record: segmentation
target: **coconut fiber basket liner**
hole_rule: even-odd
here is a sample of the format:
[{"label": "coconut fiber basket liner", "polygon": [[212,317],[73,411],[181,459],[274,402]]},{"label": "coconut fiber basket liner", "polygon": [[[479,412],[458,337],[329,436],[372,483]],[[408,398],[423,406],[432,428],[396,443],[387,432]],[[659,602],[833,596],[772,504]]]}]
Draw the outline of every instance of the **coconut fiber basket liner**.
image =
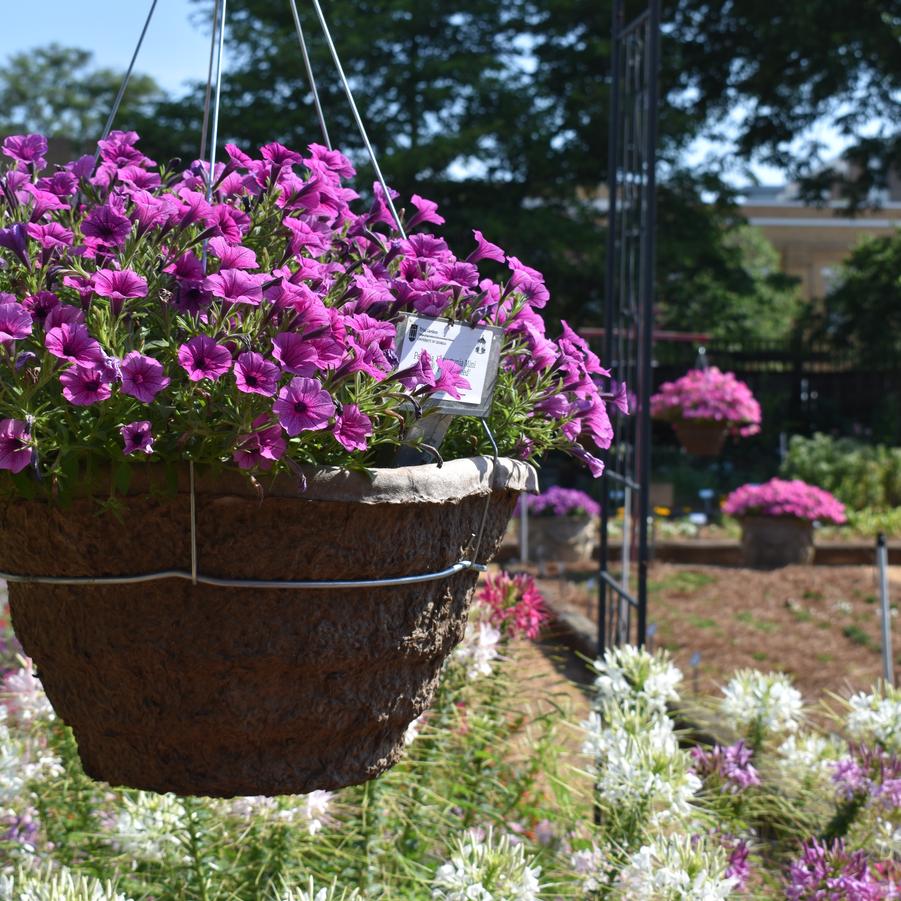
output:
[{"label": "coconut fiber basket liner", "polygon": [[[399,760],[407,725],[429,706],[444,660],[462,637],[477,573],[467,569],[443,580],[388,587],[308,589],[219,588],[174,578],[129,585],[52,585],[9,583],[12,623],[26,653],[34,660],[53,708],[74,731],[85,773],[106,782],[160,792],[216,796],[294,794],[358,783],[375,777]],[[484,518],[479,563],[495,554],[520,491],[538,489],[534,468],[515,460],[478,457],[444,463],[374,471],[374,478],[335,469],[310,470],[302,497],[295,479],[284,476],[267,485],[262,500],[239,472],[197,477],[195,492],[199,573],[222,578],[266,580],[315,580],[379,579],[434,572],[471,557]],[[98,498],[82,497],[63,509],[38,501],[0,500],[0,569],[9,573],[48,576],[118,576],[190,568],[190,495],[186,470],[177,494],[149,491],[147,482],[123,498],[119,516],[99,512]]]}]

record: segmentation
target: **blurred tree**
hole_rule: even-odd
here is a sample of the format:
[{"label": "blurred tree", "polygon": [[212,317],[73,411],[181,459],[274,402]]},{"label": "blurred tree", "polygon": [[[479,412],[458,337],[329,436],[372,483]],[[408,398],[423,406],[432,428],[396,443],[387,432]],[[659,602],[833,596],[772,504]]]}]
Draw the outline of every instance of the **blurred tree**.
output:
[{"label": "blurred tree", "polygon": [[[52,44],[47,46],[12,54],[0,68],[0,131],[7,133],[22,131],[36,131],[50,137],[67,139],[77,146],[95,141],[100,135],[124,74],[105,67],[94,67],[92,53],[86,50]],[[162,99],[162,91],[150,76],[133,73],[119,114],[124,118],[150,108]]]},{"label": "blurred tree", "polygon": [[865,240],[851,253],[843,268],[838,285],[825,297],[826,332],[838,345],[854,347],[864,363],[895,361],[901,356],[901,230],[892,235]]}]

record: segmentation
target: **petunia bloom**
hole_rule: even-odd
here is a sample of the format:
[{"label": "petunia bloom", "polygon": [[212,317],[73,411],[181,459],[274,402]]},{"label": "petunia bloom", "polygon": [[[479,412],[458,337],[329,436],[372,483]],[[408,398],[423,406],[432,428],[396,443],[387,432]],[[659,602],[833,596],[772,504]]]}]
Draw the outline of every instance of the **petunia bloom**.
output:
[{"label": "petunia bloom", "polygon": [[127,455],[139,452],[150,455],[153,451],[153,435],[150,421],[143,420],[130,423],[120,428],[123,440],[123,453]]},{"label": "petunia bloom", "polygon": [[27,309],[18,303],[0,303],[0,343],[18,340],[28,337],[32,332],[32,318]]},{"label": "petunia bloom", "polygon": [[179,362],[188,374],[190,381],[197,381],[206,378],[216,381],[231,368],[232,362],[231,355],[227,348],[217,344],[210,336],[200,335],[191,339],[180,347],[178,353]]},{"label": "petunia bloom", "polygon": [[271,467],[273,462],[281,458],[286,450],[287,445],[280,426],[276,425],[266,428],[262,428],[268,420],[268,416],[264,415],[255,420],[253,424],[255,430],[251,434],[239,436],[237,447],[233,454],[233,460],[241,469],[259,468],[266,471]]},{"label": "petunia bloom", "polygon": [[5,469],[17,473],[27,467],[31,461],[33,454],[30,431],[27,421],[13,419],[2,419],[0,423],[0,469]]},{"label": "petunia bloom", "polygon": [[288,372],[296,375],[311,376],[321,367],[318,350],[312,342],[299,334],[290,332],[277,334],[273,340],[273,356],[284,368]]},{"label": "petunia bloom", "polygon": [[15,135],[5,138],[2,145],[2,153],[21,164],[33,164],[36,168],[41,169],[46,165],[45,155],[49,146],[47,140],[42,134],[28,134],[26,135]]},{"label": "petunia bloom", "polygon": [[471,388],[470,381],[461,375],[462,367],[454,361],[440,357],[437,361],[438,372],[434,385],[434,392],[443,391],[458,401],[461,397],[460,389],[467,390]]},{"label": "petunia bloom", "polygon": [[286,386],[282,388],[272,409],[289,436],[295,436],[304,431],[315,431],[325,428],[337,409],[330,395],[322,387],[318,380],[304,377],[296,377]]},{"label": "petunia bloom", "polygon": [[170,379],[165,376],[163,367],[157,360],[133,350],[122,359],[121,368],[122,383],[120,389],[122,393],[134,397],[145,404],[153,401],[158,393],[170,384]]},{"label": "petunia bloom", "polygon": [[127,299],[146,297],[148,288],[147,281],[130,269],[116,270],[100,269],[92,275],[91,282],[94,292],[99,296],[107,298],[120,304]]},{"label": "petunia bloom", "polygon": [[98,245],[110,247],[118,247],[123,246],[131,231],[132,222],[110,203],[92,209],[82,224],[82,232],[85,238]]},{"label": "petunia bloom", "polygon": [[477,248],[467,256],[466,261],[470,263],[475,263],[483,259],[488,259],[500,262],[504,262],[506,258],[505,252],[497,245],[490,242],[485,239],[481,231],[477,230],[473,230],[473,234],[477,243]]},{"label": "petunia bloom", "polygon": [[254,352],[246,352],[239,355],[234,365],[234,371],[238,390],[247,393],[254,393],[266,396],[271,396],[275,394],[277,384],[281,371],[278,366],[266,360],[261,354]]},{"label": "petunia bloom", "polygon": [[110,397],[111,393],[110,385],[112,378],[108,370],[103,368],[76,366],[64,371],[60,376],[60,381],[63,387],[62,394],[71,404],[85,406],[104,401]]},{"label": "petunia bloom", "polygon": [[258,274],[251,274],[239,269],[225,269],[204,279],[204,288],[211,292],[213,296],[232,303],[241,303],[253,305],[259,305],[262,299],[262,286],[265,276]]},{"label": "petunia bloom", "polygon": [[358,406],[354,404],[345,404],[336,419],[332,432],[338,442],[349,451],[367,449],[367,437],[373,435],[373,427],[370,418],[360,411]]},{"label": "petunia bloom", "polygon": [[99,363],[103,357],[102,349],[98,341],[92,337],[84,325],[73,323],[64,322],[57,326],[50,328],[45,337],[45,347],[53,355],[59,358],[83,367],[89,367]]}]

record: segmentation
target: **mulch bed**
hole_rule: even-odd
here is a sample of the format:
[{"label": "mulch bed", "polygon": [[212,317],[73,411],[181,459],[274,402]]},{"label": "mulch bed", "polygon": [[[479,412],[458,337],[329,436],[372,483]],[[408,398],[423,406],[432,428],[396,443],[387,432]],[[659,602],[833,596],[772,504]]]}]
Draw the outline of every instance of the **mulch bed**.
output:
[{"label": "mulch bed", "polygon": [[[649,584],[649,622],[655,625],[653,645],[668,648],[686,675],[686,688],[715,693],[738,667],[789,672],[808,700],[814,702],[832,693],[844,694],[869,687],[882,674],[878,596],[875,571],[873,566],[806,567],[797,566],[766,572],[734,568],[656,563],[651,566]],[[597,589],[590,572],[539,579],[539,585],[551,607],[573,610],[592,620],[596,617]],[[890,591],[896,605],[901,607],[901,571],[893,567]],[[894,628],[895,665],[901,669],[901,634]],[[700,664],[695,674],[690,662],[694,654],[700,654]]]}]

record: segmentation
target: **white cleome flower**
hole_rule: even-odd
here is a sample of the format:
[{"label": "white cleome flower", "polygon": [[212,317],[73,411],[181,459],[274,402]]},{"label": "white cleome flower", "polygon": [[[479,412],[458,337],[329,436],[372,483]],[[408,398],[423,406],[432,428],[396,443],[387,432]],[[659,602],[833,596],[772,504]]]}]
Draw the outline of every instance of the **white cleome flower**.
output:
[{"label": "white cleome flower", "polygon": [[586,895],[599,891],[606,886],[612,864],[610,855],[593,843],[591,848],[577,851],[571,854],[570,861],[573,869],[581,878],[581,887]]},{"label": "white cleome flower", "polygon": [[891,754],[901,754],[901,691],[883,684],[867,694],[861,693],[855,695],[848,701],[851,709],[847,721],[847,730],[852,740],[879,745]]},{"label": "white cleome flower", "polygon": [[797,731],[803,712],[803,702],[800,692],[792,686],[790,677],[781,673],[763,673],[752,670],[739,670],[733,677],[723,691],[724,696],[719,709],[730,725],[740,733],[762,738],[768,735]]},{"label": "white cleome flower", "polygon": [[688,834],[659,837],[632,855],[618,877],[615,897],[624,901],[721,901],[730,897],[738,881],[725,875],[727,860],[723,849]]},{"label": "white cleome flower", "polygon": [[357,889],[351,891],[340,889],[334,881],[331,886],[316,888],[313,878],[309,877],[308,881],[302,886],[292,886],[286,887],[279,897],[279,901],[358,901],[361,897]]},{"label": "white cleome flower", "polygon": [[328,812],[334,793],[323,790],[317,790],[305,795],[275,797],[257,796],[238,797],[228,803],[228,812],[233,816],[246,820],[259,817],[289,825],[303,825],[310,835],[316,835],[329,820]]},{"label": "white cleome flower", "polygon": [[116,892],[111,883],[76,874],[64,867],[59,867],[54,869],[21,871],[14,874],[0,877],[0,901],[131,901],[123,894]]},{"label": "white cleome flower", "polygon": [[53,754],[29,741],[12,733],[7,724],[7,712],[5,707],[0,706],[0,808],[7,808],[23,798],[29,783],[55,777],[61,774],[63,769],[61,760]]},{"label": "white cleome flower", "polygon": [[835,762],[847,752],[844,743],[834,736],[826,736],[811,732],[791,735],[777,748],[777,767],[782,778],[809,786],[831,786]]},{"label": "white cleome flower", "polygon": [[49,721],[55,719],[55,714],[39,680],[34,673],[32,663],[29,659],[25,659],[23,667],[7,674],[3,679],[2,694],[12,716],[17,722],[25,724],[43,720]]},{"label": "white cleome flower", "polygon": [[180,852],[187,813],[183,804],[174,794],[161,795],[137,790],[124,795],[119,799],[117,808],[108,820],[111,831],[110,844],[117,849],[128,854],[135,860],[161,861],[174,855],[184,857]]},{"label": "white cleome flower", "polygon": [[507,835],[497,839],[490,830],[483,842],[471,835],[459,844],[453,857],[438,868],[432,882],[432,898],[442,901],[537,901],[541,888],[539,881],[541,870],[526,854],[523,844],[512,845]]},{"label": "white cleome flower", "polygon": [[625,646],[606,650],[603,658],[592,665],[598,675],[595,681],[598,703],[603,706],[612,702],[621,706],[631,707],[638,703],[655,712],[665,714],[668,701],[679,701],[677,687],[683,678],[682,672],[672,664],[667,653],[663,650],[653,654],[633,646]]},{"label": "white cleome flower", "polygon": [[501,639],[501,632],[486,621],[470,621],[467,625],[466,632],[463,640],[454,652],[454,658],[466,664],[468,678],[474,680],[484,676],[489,676],[493,671],[493,663],[499,656],[498,646]]}]

